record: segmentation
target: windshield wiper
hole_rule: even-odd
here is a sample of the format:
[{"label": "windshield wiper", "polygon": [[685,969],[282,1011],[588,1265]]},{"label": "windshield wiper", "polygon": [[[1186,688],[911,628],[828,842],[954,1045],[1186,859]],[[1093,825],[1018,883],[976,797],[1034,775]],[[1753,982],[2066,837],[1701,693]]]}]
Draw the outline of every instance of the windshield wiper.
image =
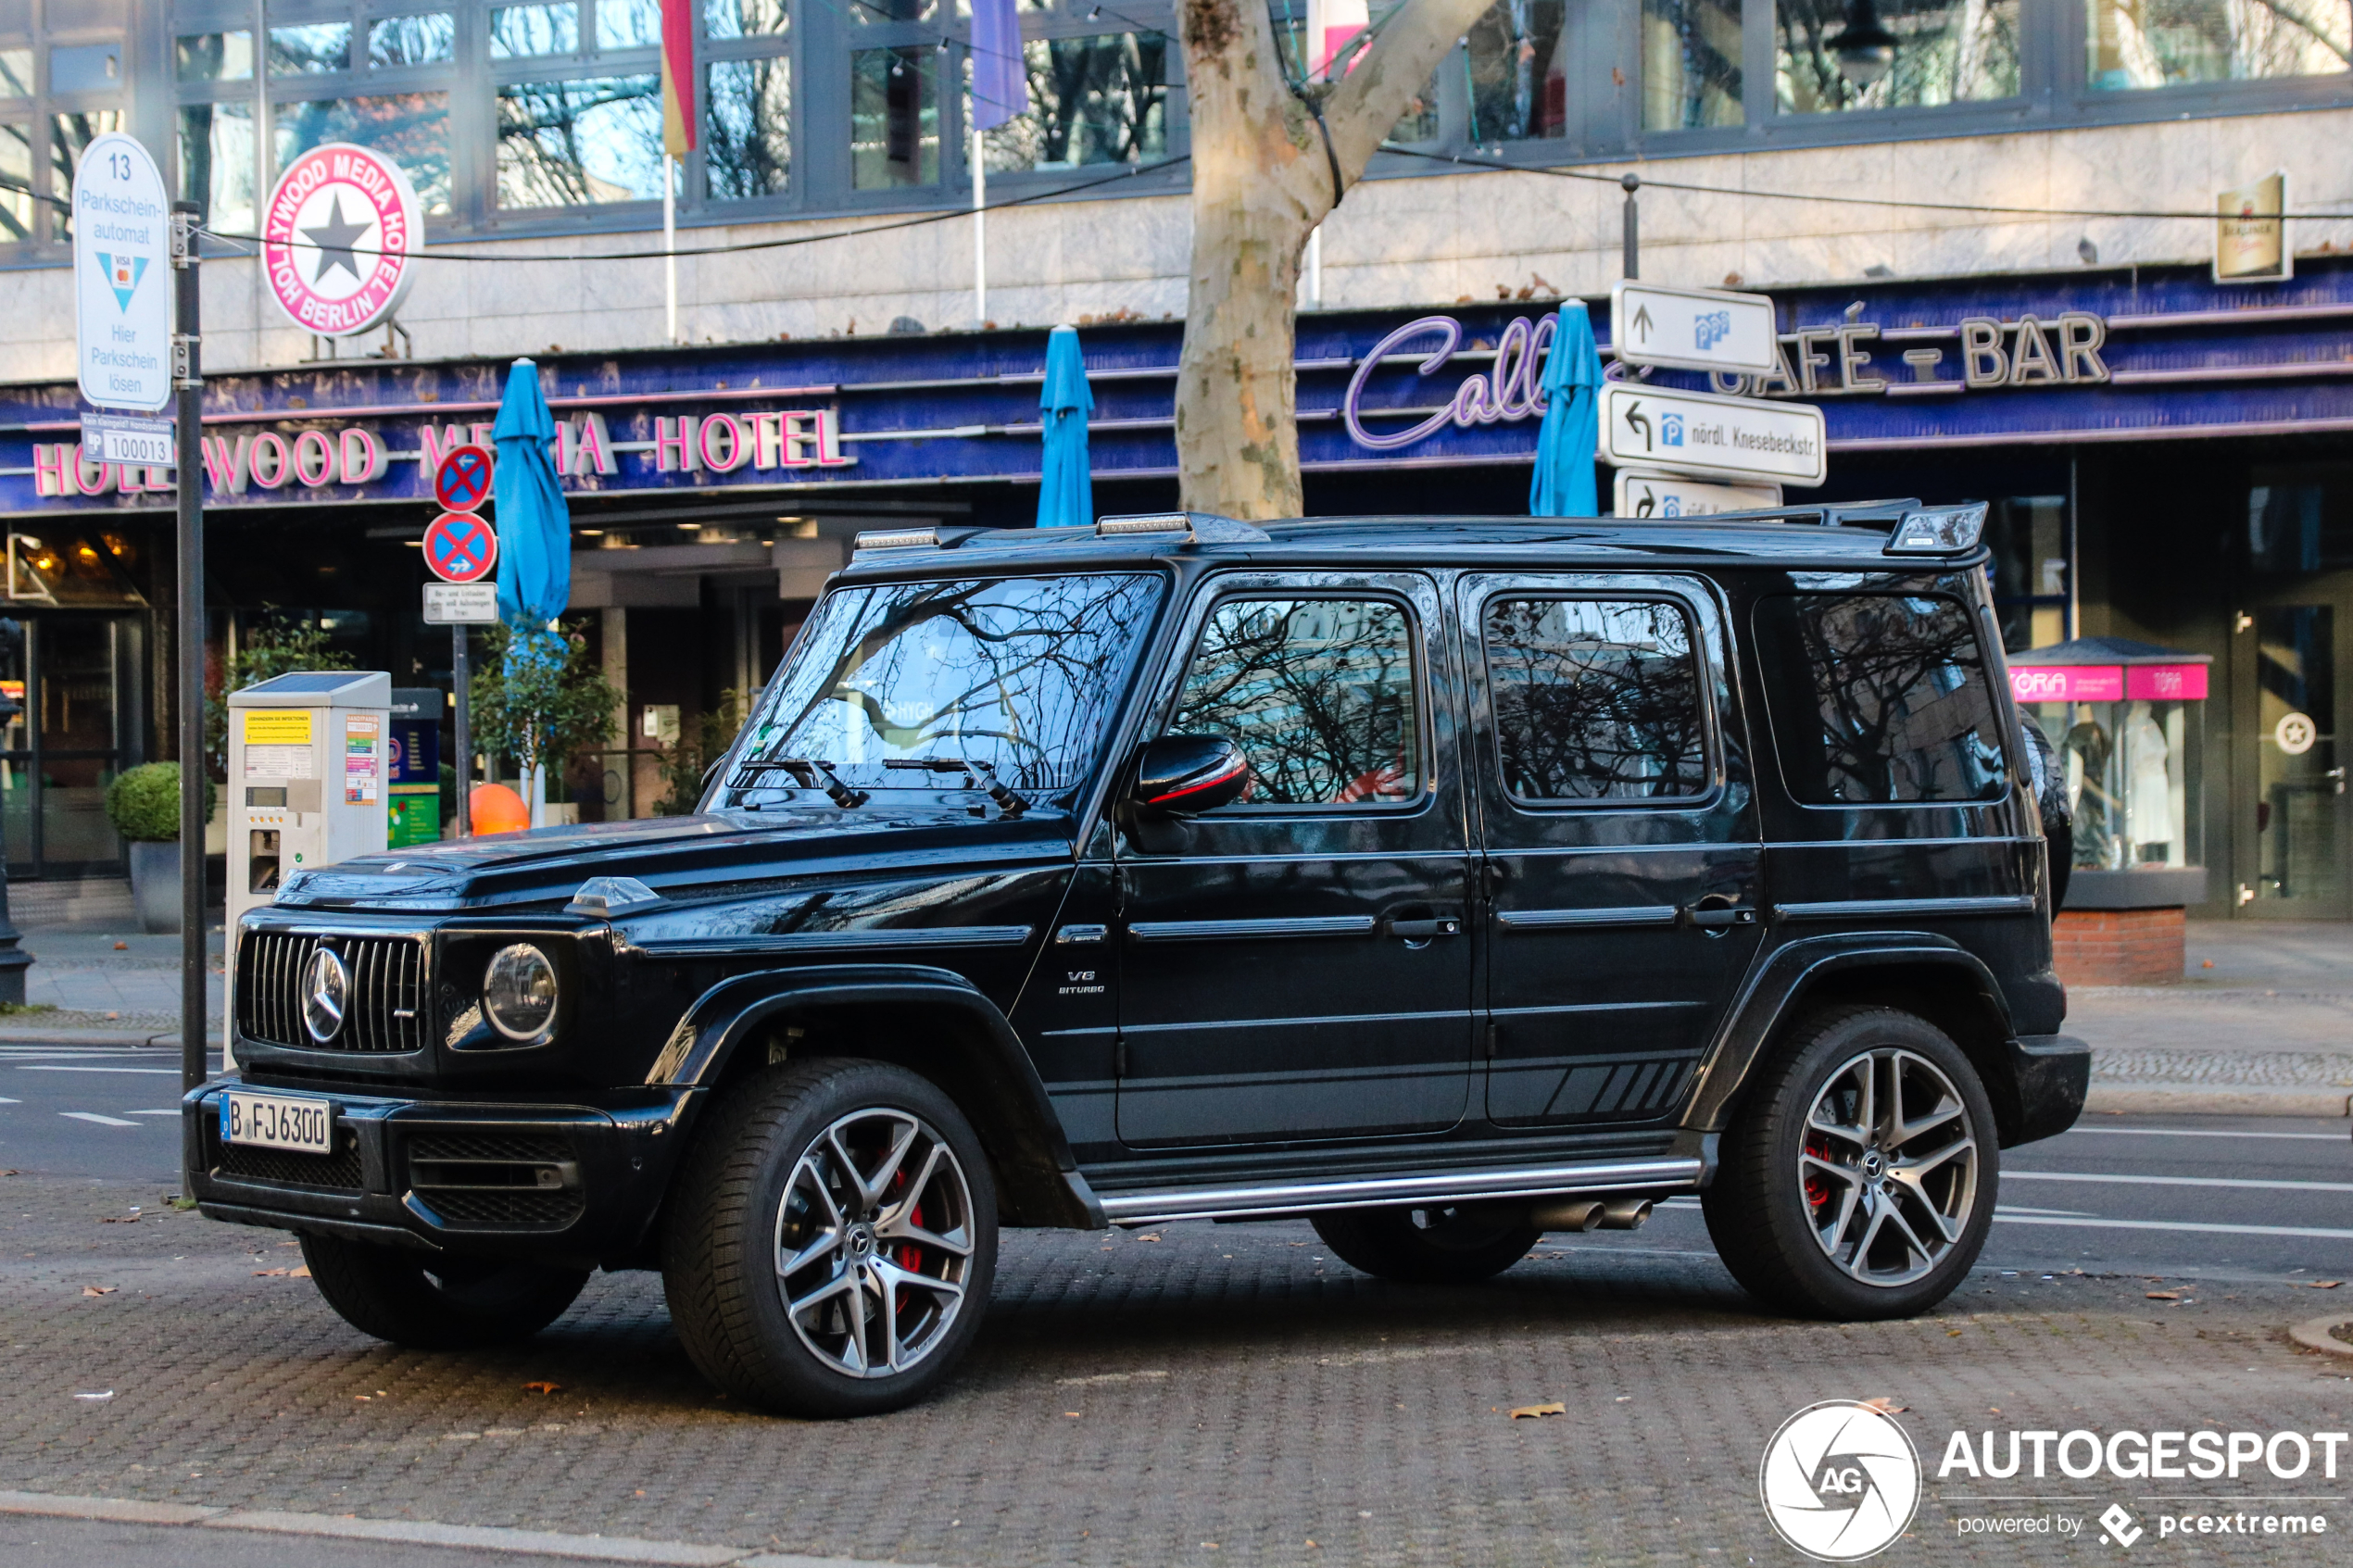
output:
[{"label": "windshield wiper", "polygon": [[730,786],[738,789],[750,787],[757,780],[742,777],[768,771],[784,771],[789,773],[799,786],[805,788],[821,788],[837,807],[847,809],[863,805],[871,797],[865,792],[853,789],[842,783],[833,771],[829,763],[821,759],[793,758],[760,759],[738,764],[738,776]]},{"label": "windshield wiper", "polygon": [[884,760],[884,768],[896,771],[919,771],[938,773],[961,772],[987,792],[1006,818],[1017,817],[1029,808],[1030,802],[997,779],[992,765],[985,761],[954,757],[933,757],[923,759],[892,759]]}]

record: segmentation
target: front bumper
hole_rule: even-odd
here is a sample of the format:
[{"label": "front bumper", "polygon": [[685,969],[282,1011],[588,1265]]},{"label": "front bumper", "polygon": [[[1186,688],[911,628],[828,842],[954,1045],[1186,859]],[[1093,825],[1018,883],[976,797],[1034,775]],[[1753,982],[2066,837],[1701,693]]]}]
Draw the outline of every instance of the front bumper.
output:
[{"label": "front bumper", "polygon": [[[450,1253],[484,1255],[567,1266],[627,1267],[644,1261],[652,1225],[698,1090],[651,1087],[570,1101],[406,1098],[306,1085],[251,1084],[233,1073],[208,1083],[182,1099],[183,1161],[190,1194],[209,1218]],[[335,1149],[325,1156],[225,1144],[220,1134],[220,1098],[231,1089],[329,1100]]]},{"label": "front bumper", "polygon": [[2080,1038],[2063,1035],[2022,1036],[2007,1043],[2015,1103],[1996,1118],[2002,1128],[2002,1147],[2008,1148],[2057,1135],[2072,1127],[2082,1111],[2088,1089],[2091,1047]]}]

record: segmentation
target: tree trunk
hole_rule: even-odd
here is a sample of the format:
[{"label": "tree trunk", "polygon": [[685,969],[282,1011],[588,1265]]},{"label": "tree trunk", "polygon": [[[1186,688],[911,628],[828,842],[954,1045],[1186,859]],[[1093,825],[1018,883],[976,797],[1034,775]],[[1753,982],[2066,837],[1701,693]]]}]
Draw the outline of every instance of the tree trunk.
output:
[{"label": "tree trunk", "polygon": [[1493,0],[1407,0],[1383,20],[1379,35],[1325,101],[1329,144],[1307,106],[1290,93],[1267,10],[1253,0],[1180,0],[1179,27],[1186,54],[1192,153],[1192,236],[1187,321],[1175,408],[1182,506],[1250,521],[1299,515],[1302,508],[1295,403],[1295,298],[1304,242],[1341,197],[1334,182],[1352,183],[1456,38]]}]

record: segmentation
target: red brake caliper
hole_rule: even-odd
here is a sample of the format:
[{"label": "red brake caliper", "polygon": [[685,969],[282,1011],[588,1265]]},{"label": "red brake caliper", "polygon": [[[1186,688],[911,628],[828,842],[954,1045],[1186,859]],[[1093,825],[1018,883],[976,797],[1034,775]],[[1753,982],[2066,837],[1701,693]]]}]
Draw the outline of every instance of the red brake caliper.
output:
[{"label": "red brake caliper", "polygon": [[[1803,1179],[1804,1190],[1810,1209],[1816,1212],[1817,1219],[1832,1199],[1827,1185],[1818,1174],[1809,1169]],[[1827,1136],[1818,1132],[1808,1133],[1806,1143],[1806,1152],[1827,1163],[1833,1162]]]}]

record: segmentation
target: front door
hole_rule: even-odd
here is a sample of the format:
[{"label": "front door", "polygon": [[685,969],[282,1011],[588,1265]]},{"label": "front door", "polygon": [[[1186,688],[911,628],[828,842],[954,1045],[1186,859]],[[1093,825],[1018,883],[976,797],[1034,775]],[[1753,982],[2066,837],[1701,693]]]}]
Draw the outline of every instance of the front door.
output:
[{"label": "front door", "polygon": [[2353,832],[2348,832],[2347,762],[2353,760],[2347,728],[2348,639],[2353,633],[2353,580],[2335,574],[2302,583],[2270,603],[2260,598],[2240,613],[2233,646],[2233,700],[2235,770],[2254,786],[2235,793],[2231,804],[2239,913],[2260,918],[2345,919],[2353,914]]},{"label": "front door", "polygon": [[1174,688],[1159,693],[1157,734],[1222,734],[1239,744],[1253,770],[1245,799],[1189,822],[1130,822],[1119,845],[1121,911],[1119,1139],[1131,1147],[1209,1146],[1444,1131],[1466,1111],[1472,1045],[1467,848],[1454,765],[1453,687],[1435,650],[1443,621],[1435,583],[1416,574],[1282,573],[1215,579],[1192,616],[1189,656]]},{"label": "front door", "polygon": [[1460,598],[1472,678],[1472,738],[1468,762],[1487,845],[1488,1118],[1504,1127],[1641,1122],[1668,1114],[1680,1102],[1759,944],[1760,834],[1730,697],[1723,621],[1704,585],[1673,577],[1509,574],[1465,579]]},{"label": "front door", "polygon": [[141,639],[137,623],[120,616],[50,613],[0,619],[0,685],[24,710],[0,730],[0,831],[5,831],[7,869],[12,876],[78,876],[116,870],[122,860],[121,844],[104,810],[105,791],[123,765],[134,725],[127,721],[136,700]]}]

